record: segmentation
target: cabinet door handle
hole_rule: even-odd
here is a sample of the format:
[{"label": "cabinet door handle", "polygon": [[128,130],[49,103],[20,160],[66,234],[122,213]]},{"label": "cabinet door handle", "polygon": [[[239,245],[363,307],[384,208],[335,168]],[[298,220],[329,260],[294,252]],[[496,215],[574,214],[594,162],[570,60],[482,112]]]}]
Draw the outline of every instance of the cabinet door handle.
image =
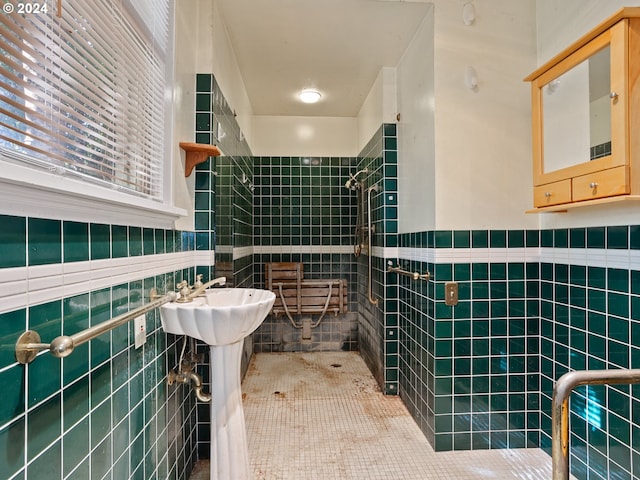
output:
[{"label": "cabinet door handle", "polygon": [[610,92],[609,96],[612,100],[616,100],[617,99],[619,95],[615,92]]},{"label": "cabinet door handle", "polygon": [[590,188],[593,189],[597,188],[598,184],[597,182],[591,182],[589,185]]},{"label": "cabinet door handle", "polygon": [[550,198],[552,196],[552,192],[545,192],[544,195],[546,198]]}]

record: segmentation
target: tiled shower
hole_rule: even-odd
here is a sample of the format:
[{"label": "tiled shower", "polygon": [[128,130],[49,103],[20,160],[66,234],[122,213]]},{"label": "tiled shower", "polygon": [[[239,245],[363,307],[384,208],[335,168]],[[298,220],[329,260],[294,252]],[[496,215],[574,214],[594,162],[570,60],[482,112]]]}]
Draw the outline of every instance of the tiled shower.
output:
[{"label": "tiled shower", "polygon": [[262,324],[254,337],[254,348],[256,352],[330,350],[357,350],[356,283],[355,262],[349,252],[349,246],[353,233],[352,223],[354,203],[351,192],[344,188],[344,178],[353,167],[354,159],[349,158],[255,157],[254,161],[256,190],[254,197],[254,282],[264,285],[264,264],[271,262],[303,262],[305,279],[332,278],[344,278],[348,280],[349,298],[349,313],[339,315],[327,314],[319,325],[315,328],[310,341],[306,342],[302,339],[301,330],[292,326],[285,315],[278,318],[271,316]]}]

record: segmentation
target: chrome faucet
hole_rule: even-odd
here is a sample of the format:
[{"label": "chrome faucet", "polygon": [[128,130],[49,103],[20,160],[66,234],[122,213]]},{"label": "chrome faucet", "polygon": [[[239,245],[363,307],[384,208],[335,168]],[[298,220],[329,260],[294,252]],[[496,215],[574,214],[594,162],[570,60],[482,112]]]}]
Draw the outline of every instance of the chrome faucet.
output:
[{"label": "chrome faucet", "polygon": [[222,286],[226,284],[226,277],[218,277],[203,284],[201,280],[202,278],[202,274],[198,274],[196,278],[196,282],[193,287],[189,287],[187,282],[184,281],[177,285],[180,293],[180,297],[176,302],[183,303],[190,302],[208,288],[215,285],[219,285]]},{"label": "chrome faucet", "polygon": [[222,276],[224,277],[219,277],[209,281],[205,283],[195,287],[187,297],[191,300],[201,294],[205,290],[210,287],[216,285],[224,286],[226,283],[226,277]]}]

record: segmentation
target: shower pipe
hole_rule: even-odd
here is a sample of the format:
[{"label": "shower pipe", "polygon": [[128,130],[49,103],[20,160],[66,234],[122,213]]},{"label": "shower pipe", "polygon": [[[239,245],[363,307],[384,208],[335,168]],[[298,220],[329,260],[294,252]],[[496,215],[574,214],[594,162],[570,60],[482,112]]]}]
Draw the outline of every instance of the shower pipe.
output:
[{"label": "shower pipe", "polygon": [[169,292],[161,296],[157,296],[155,288],[150,291],[151,302],[135,309],[95,325],[70,336],[62,335],[57,337],[49,343],[42,343],[39,335],[36,331],[28,330],[19,337],[15,347],[15,353],[17,361],[22,364],[30,363],[36,358],[38,351],[49,350],[52,355],[58,358],[63,358],[68,356],[73,352],[74,348],[91,340],[141,315],[170,302],[176,301],[178,297],[178,292]]},{"label": "shower pipe", "polygon": [[569,480],[570,476],[569,465],[569,398],[572,391],[577,387],[587,385],[606,385],[635,384],[640,383],[640,369],[611,369],[607,370],[575,371],[562,375],[557,381],[554,387],[552,401],[552,480]]},{"label": "shower pipe", "polygon": [[368,210],[367,214],[368,252],[368,300],[374,306],[378,304],[378,299],[373,298],[372,291],[372,284],[373,280],[372,275],[372,239],[374,231],[374,228],[372,224],[372,210],[371,203],[372,191],[377,192],[379,188],[377,184],[375,184],[367,189],[367,206]]},{"label": "shower pipe", "polygon": [[365,168],[358,171],[355,174],[349,173],[349,178],[345,184],[345,188],[357,192],[357,212],[354,235],[354,254],[357,258],[360,256],[363,246],[363,239],[364,229],[362,225],[363,209],[363,199],[365,186],[363,182],[357,180],[357,178],[360,174],[364,174],[369,172],[368,168]]},{"label": "shower pipe", "polygon": [[430,272],[428,272],[421,274],[418,272],[412,272],[405,270],[398,266],[394,267],[390,265],[387,270],[388,272],[397,273],[403,275],[412,277],[413,280],[421,279],[426,281],[430,280]]},{"label": "shower pipe", "polygon": [[357,201],[357,212],[355,225],[354,238],[354,256],[358,258],[361,254],[363,246],[364,226],[362,225],[363,221],[363,216],[364,202],[363,202],[365,187],[364,183],[359,182],[356,188],[357,195],[356,193]]}]

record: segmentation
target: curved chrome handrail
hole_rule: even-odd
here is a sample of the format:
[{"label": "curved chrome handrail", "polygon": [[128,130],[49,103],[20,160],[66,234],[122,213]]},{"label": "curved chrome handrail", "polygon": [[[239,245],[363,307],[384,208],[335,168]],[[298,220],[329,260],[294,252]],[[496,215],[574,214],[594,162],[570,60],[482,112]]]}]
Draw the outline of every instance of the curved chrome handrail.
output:
[{"label": "curved chrome handrail", "polygon": [[640,383],[640,369],[612,369],[608,370],[574,371],[562,375],[557,381],[553,389],[552,408],[552,480],[569,480],[569,398],[571,393],[576,387],[586,385],[632,384]]}]

